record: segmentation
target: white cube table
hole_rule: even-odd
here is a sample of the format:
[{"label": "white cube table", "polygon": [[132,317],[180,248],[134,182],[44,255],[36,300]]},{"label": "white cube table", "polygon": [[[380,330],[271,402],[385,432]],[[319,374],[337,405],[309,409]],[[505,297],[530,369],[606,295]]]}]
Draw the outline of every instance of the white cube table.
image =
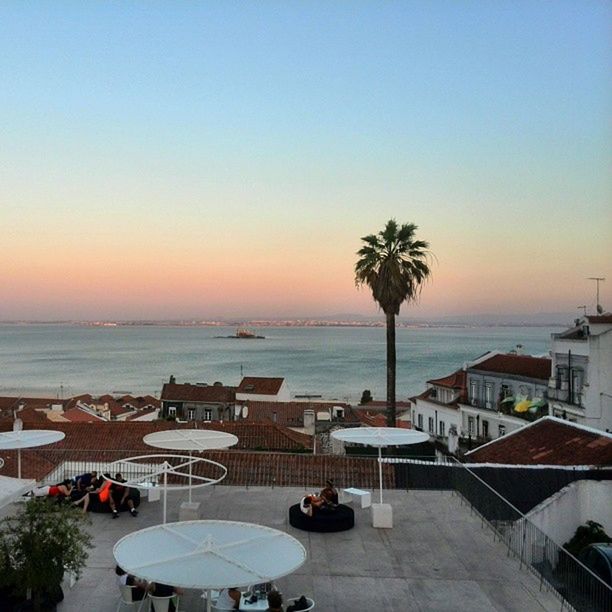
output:
[{"label": "white cube table", "polygon": [[179,521],[183,521],[200,520],[200,502],[184,502],[180,504],[179,515]]},{"label": "white cube table", "polygon": [[371,506],[371,492],[355,488],[346,488],[348,489],[343,489],[343,493],[350,496],[350,501],[358,501],[361,508],[367,508]]},{"label": "white cube table", "polygon": [[378,528],[393,528],[393,519],[392,506],[389,504],[381,503],[371,504],[372,520],[373,527]]}]

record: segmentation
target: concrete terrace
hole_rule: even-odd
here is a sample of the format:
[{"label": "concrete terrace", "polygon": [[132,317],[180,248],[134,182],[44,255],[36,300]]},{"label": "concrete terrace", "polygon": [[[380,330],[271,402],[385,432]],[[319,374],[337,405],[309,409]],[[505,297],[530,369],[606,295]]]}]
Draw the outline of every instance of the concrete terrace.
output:
[{"label": "concrete terrace", "polygon": [[[385,497],[394,507],[395,529],[378,530],[371,527],[369,510],[356,509],[356,527],[351,531],[333,534],[305,533],[288,525],[287,509],[303,495],[303,489],[287,488],[217,486],[213,488],[194,490],[194,500],[202,501],[202,518],[236,520],[258,523],[286,531],[301,541],[307,550],[308,560],[297,572],[278,581],[278,586],[286,598],[303,594],[314,597],[317,611],[334,612],[385,610],[391,612],[419,611],[442,612],[448,610],[536,612],[561,609],[561,602],[551,593],[539,590],[539,581],[526,570],[519,569],[519,561],[508,556],[505,548],[458,497],[448,492],[426,491],[386,491]],[[71,590],[66,590],[66,599],[57,609],[62,612],[80,612],[84,610],[111,612],[117,608],[118,592],[115,582],[112,548],[116,541],[131,531],[161,523],[162,502],[150,503],[144,500],[137,519],[125,514],[113,521],[109,515],[92,515],[91,529],[95,536],[95,545],[82,578]],[[168,522],[178,521],[178,505],[186,496],[185,491],[169,495]],[[181,602],[181,610],[203,610],[202,600],[192,591]]]}]

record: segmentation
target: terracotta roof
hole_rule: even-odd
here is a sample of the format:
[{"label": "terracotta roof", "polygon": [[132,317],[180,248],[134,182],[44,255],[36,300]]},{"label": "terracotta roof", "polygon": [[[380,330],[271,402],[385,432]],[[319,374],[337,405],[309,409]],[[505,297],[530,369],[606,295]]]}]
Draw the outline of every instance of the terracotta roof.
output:
[{"label": "terracotta roof", "polygon": [[141,409],[127,417],[126,420],[129,421],[157,412],[160,408],[147,408],[145,409]]},{"label": "terracotta roof", "polygon": [[[373,408],[373,407],[386,409],[387,405],[387,400],[373,400],[365,404],[360,404],[360,408],[366,407],[367,408]],[[396,408],[410,408],[411,406],[409,401],[396,401]]]},{"label": "terracotta roof", "polygon": [[140,410],[148,406],[159,408],[161,404],[160,400],[150,395],[140,396],[135,397],[128,394],[120,397],[116,400],[122,405],[129,404]]},{"label": "terracotta roof", "polygon": [[279,391],[284,381],[284,378],[254,377],[244,377],[236,390],[236,393],[266,395],[276,395]]},{"label": "terracotta roof", "polygon": [[344,420],[348,422],[356,422],[357,418],[351,409],[350,405],[338,402],[334,403],[326,402],[288,402],[258,401],[248,400],[244,403],[248,406],[248,415],[245,420],[250,421],[272,421],[280,425],[291,427],[303,427],[304,421],[303,416],[305,410],[311,409],[315,411],[315,414],[320,411],[329,411],[333,406],[338,406],[344,409]]},{"label": "terracotta roof", "polygon": [[533,423],[486,444],[466,454],[469,462],[520,465],[578,465],[601,466],[612,465],[612,435],[556,418],[548,416],[537,420]]},{"label": "terracotta roof", "polygon": [[[358,411],[358,418],[364,425],[372,427],[387,427],[386,415],[379,413],[369,413],[366,411]],[[411,429],[411,425],[410,422],[396,419],[396,427],[400,428]]]},{"label": "terracotta roof", "polygon": [[214,403],[233,403],[235,400],[235,388],[218,385],[206,385],[208,386],[187,384],[165,383],[162,390],[161,401],[180,401],[191,402]]},{"label": "terracotta roof", "polygon": [[62,416],[67,420],[71,422],[87,422],[91,423],[96,422],[105,422],[104,418],[93,414],[81,409],[82,408],[74,407],[64,411]]},{"label": "terracotta roof", "polygon": [[447,403],[440,401],[437,397],[432,397],[432,393],[434,392],[434,388],[429,388],[424,391],[420,394],[411,398],[416,404],[416,400],[420,399],[428,401],[446,408],[460,409],[459,402],[465,402],[467,399],[467,392],[462,393],[456,401]]},{"label": "terracotta roof", "polygon": [[428,380],[427,383],[438,386],[454,389],[466,389],[466,372],[463,370],[458,370],[455,372],[445,377],[434,379]]},{"label": "terracotta roof", "polygon": [[12,411],[15,410],[22,405],[26,408],[41,410],[49,409],[52,404],[63,404],[67,401],[53,398],[39,398],[17,397],[2,396],[0,399],[0,415],[6,416],[12,418]]},{"label": "terracotta roof", "polygon": [[483,371],[521,376],[548,381],[551,375],[551,359],[523,355],[503,354],[497,354],[485,360],[470,367],[469,369]]},{"label": "terracotta roof", "polygon": [[[326,479],[332,479],[338,489],[351,486],[369,489],[378,489],[378,459],[332,455],[291,454],[283,453],[278,454],[228,451],[208,452],[206,457],[223,464],[228,468],[228,473],[222,484],[241,486],[277,486],[306,487],[316,491],[320,489]],[[395,472],[392,465],[382,464],[384,488],[395,488]]]}]

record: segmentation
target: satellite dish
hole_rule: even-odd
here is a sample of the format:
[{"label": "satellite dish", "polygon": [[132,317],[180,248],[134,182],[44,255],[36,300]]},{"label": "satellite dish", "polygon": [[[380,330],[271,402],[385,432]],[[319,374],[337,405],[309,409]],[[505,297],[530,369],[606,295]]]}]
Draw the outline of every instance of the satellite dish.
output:
[{"label": "satellite dish", "polygon": [[249,410],[248,411],[248,406],[244,405],[242,409],[242,417],[247,419]]}]

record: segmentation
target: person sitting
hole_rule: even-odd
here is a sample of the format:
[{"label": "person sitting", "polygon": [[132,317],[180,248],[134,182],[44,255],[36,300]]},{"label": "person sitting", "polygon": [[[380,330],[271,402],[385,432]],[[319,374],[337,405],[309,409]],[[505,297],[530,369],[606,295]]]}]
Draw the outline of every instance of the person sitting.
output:
[{"label": "person sitting", "polygon": [[132,590],[132,601],[139,601],[143,600],[146,594],[148,586],[146,581],[142,581],[127,573],[124,569],[117,565],[115,571],[117,578],[117,582],[118,586],[130,586],[134,587]]},{"label": "person sitting", "polygon": [[232,587],[228,589],[223,589],[220,593],[218,598],[214,605],[217,610],[238,610],[240,604],[241,594],[237,587]]},{"label": "person sitting", "polygon": [[338,505],[338,493],[333,484],[333,481],[327,479],[326,485],[321,491],[319,495],[324,501],[326,506],[334,508]]},{"label": "person sitting", "polygon": [[[155,597],[164,597],[179,596],[183,594],[182,590],[172,586],[161,583],[156,582],[149,584],[148,590],[151,595]],[[175,612],[176,608],[175,602],[170,599],[168,611],[171,612]]]},{"label": "person sitting", "polygon": [[124,504],[128,507],[130,514],[134,517],[138,516],[138,511],[136,510],[132,496],[130,487],[118,483],[126,482],[120,472],[115,475],[114,481],[110,485],[110,494],[108,500],[110,506],[113,514],[113,518],[118,518],[118,508],[121,508]]},{"label": "person sitting", "polygon": [[[87,494],[87,504],[88,506],[90,501],[98,501],[102,504],[110,504],[109,500],[110,498],[110,489],[111,485],[109,473],[105,473],[102,477],[98,478],[94,485],[94,489]],[[116,518],[115,513],[113,513],[113,518]]]},{"label": "person sitting", "polygon": [[80,475],[75,478],[75,489],[78,491],[88,491],[92,489],[94,484],[97,479],[97,471],[93,470],[95,471],[85,473]]},{"label": "person sitting", "polygon": [[283,608],[282,604],[283,602],[282,595],[276,590],[271,590],[267,597],[268,605],[268,612],[283,612]]},{"label": "person sitting", "polygon": [[310,517],[314,516],[315,512],[321,508],[324,502],[323,499],[315,494],[314,494],[304,496],[300,503],[300,508],[303,513]]}]

